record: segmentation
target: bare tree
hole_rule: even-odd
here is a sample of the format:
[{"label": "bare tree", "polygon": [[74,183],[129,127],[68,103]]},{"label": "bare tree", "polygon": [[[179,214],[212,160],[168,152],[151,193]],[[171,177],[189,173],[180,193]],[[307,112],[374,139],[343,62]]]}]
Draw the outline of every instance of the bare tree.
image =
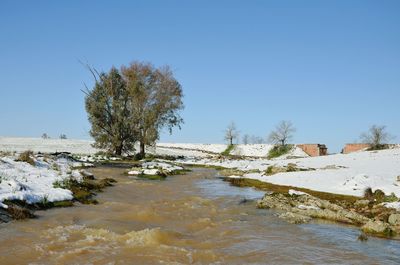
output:
[{"label": "bare tree", "polygon": [[251,138],[251,143],[256,144],[263,144],[265,142],[263,138],[258,136],[254,136],[254,134]]},{"label": "bare tree", "polygon": [[278,145],[285,146],[293,137],[293,135],[296,130],[293,125],[292,122],[288,121],[281,121],[276,127],[274,131],[271,132],[268,138],[268,141],[273,144]]},{"label": "bare tree", "polygon": [[228,126],[225,131],[225,135],[224,139],[231,145],[233,145],[233,141],[239,138],[239,133],[234,122],[231,122]]},{"label": "bare tree", "polygon": [[250,144],[250,136],[247,134],[245,134],[242,139],[243,144],[247,145]]},{"label": "bare tree", "polygon": [[370,144],[373,149],[382,147],[386,144],[393,138],[386,130],[386,126],[381,126],[373,125],[369,128],[368,132],[362,133],[360,139],[361,137],[362,142],[369,144]]}]

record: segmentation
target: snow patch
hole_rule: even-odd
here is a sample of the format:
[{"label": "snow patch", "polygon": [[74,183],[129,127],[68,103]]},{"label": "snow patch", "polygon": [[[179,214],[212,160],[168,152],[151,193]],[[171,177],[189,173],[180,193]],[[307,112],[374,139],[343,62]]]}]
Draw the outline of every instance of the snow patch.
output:
[{"label": "snow patch", "polygon": [[295,190],[290,189],[288,192],[289,195],[291,196],[295,195],[297,196],[306,195],[310,195],[307,193]]},{"label": "snow patch", "polygon": [[0,158],[0,207],[5,208],[6,205],[2,202],[6,200],[18,200],[25,201],[30,204],[46,201],[51,202],[67,200],[73,200],[73,195],[70,190],[54,187],[54,183],[63,181],[69,179],[74,179],[78,181],[82,181],[82,176],[79,171],[73,169],[71,160],[64,158],[53,159],[35,156],[35,167],[25,162],[19,162],[15,161],[15,157],[4,157]]}]

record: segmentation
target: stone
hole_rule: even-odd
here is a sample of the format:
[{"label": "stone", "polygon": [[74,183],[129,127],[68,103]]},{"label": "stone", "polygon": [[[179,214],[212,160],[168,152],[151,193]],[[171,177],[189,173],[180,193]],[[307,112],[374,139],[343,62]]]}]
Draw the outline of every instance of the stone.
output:
[{"label": "stone", "polygon": [[272,194],[267,194],[262,198],[264,199],[259,200],[257,204],[258,208],[269,209],[276,209],[285,211],[289,211],[291,208],[290,202],[288,198],[287,198],[283,195],[278,193],[274,193]]},{"label": "stone", "polygon": [[391,214],[388,219],[389,224],[394,225],[400,225],[400,214],[396,213],[397,214]]},{"label": "stone", "polygon": [[393,231],[390,227],[388,223],[385,223],[381,221],[376,221],[370,220],[363,226],[362,226],[361,230],[366,233],[383,236],[392,236],[394,232]]},{"label": "stone", "polygon": [[85,170],[81,170],[80,172],[82,176],[86,179],[88,179],[93,180],[94,178],[94,174],[90,172]]},{"label": "stone", "polygon": [[370,201],[368,200],[357,200],[354,204],[355,207],[360,207],[358,208],[364,207],[369,205]]},{"label": "stone", "polygon": [[311,217],[296,213],[291,212],[288,212],[278,215],[278,217],[290,223],[295,224],[301,224],[310,222],[312,219]]}]

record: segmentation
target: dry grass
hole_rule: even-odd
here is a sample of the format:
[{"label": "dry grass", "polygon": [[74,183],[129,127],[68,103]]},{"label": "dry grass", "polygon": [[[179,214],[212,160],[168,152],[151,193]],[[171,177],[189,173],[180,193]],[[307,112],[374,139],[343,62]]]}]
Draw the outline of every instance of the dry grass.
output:
[{"label": "dry grass", "polygon": [[33,158],[33,152],[28,150],[29,151],[26,151],[20,154],[17,160],[17,161],[24,162],[28,163],[34,166],[35,164],[35,162]]}]

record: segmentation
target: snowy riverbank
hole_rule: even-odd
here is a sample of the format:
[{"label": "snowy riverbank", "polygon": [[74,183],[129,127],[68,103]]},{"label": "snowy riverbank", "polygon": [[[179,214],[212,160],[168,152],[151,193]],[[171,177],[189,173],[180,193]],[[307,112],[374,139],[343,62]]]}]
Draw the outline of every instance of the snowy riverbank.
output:
[{"label": "snowy riverbank", "polygon": [[[161,155],[181,156],[178,161],[183,164],[191,164],[215,166],[236,169],[243,172],[242,176],[230,176],[234,177],[241,177],[254,179],[275,184],[299,187],[326,192],[349,195],[362,196],[364,190],[369,187],[374,190],[380,189],[387,194],[393,193],[399,197],[400,193],[400,148],[369,152],[365,151],[348,154],[339,154],[317,157],[307,157],[299,148],[295,148],[291,153],[285,156],[270,160],[265,158],[272,145],[237,145],[230,154],[243,156],[239,159],[220,156],[220,153],[226,149],[227,145],[219,144],[180,144],[160,143],[154,148],[149,148],[149,152]],[[28,149],[43,152],[67,151],[78,154],[92,154],[99,151],[91,147],[91,141],[75,140],[63,140],[20,138],[4,138],[0,139],[0,151],[24,151]],[[269,175],[268,170],[272,167],[289,167],[297,169],[292,172],[279,172]]]},{"label": "snowy riverbank", "polygon": [[[380,189],[387,194],[393,193],[400,197],[400,148],[369,152],[360,152],[349,154],[339,154],[326,156],[291,159],[277,159],[273,160],[261,159],[243,159],[239,160],[231,159],[198,158],[181,160],[182,163],[214,166],[237,169],[245,173],[241,176],[230,176],[255,179],[274,184],[293,186],[326,192],[349,195],[362,196],[365,189],[371,187],[373,190]],[[268,168],[272,167],[285,168],[290,167],[297,169],[292,172],[279,172],[275,174],[268,174]]]},{"label": "snowy riverbank", "polygon": [[74,199],[72,191],[61,187],[57,187],[57,183],[63,183],[72,180],[79,182],[84,178],[81,171],[75,168],[89,165],[85,163],[75,162],[65,157],[57,157],[38,155],[31,155],[31,163],[22,161],[18,161],[18,156],[0,156],[0,206],[7,209],[7,205],[2,202],[15,200],[24,201],[29,204],[53,202],[70,200]]}]

